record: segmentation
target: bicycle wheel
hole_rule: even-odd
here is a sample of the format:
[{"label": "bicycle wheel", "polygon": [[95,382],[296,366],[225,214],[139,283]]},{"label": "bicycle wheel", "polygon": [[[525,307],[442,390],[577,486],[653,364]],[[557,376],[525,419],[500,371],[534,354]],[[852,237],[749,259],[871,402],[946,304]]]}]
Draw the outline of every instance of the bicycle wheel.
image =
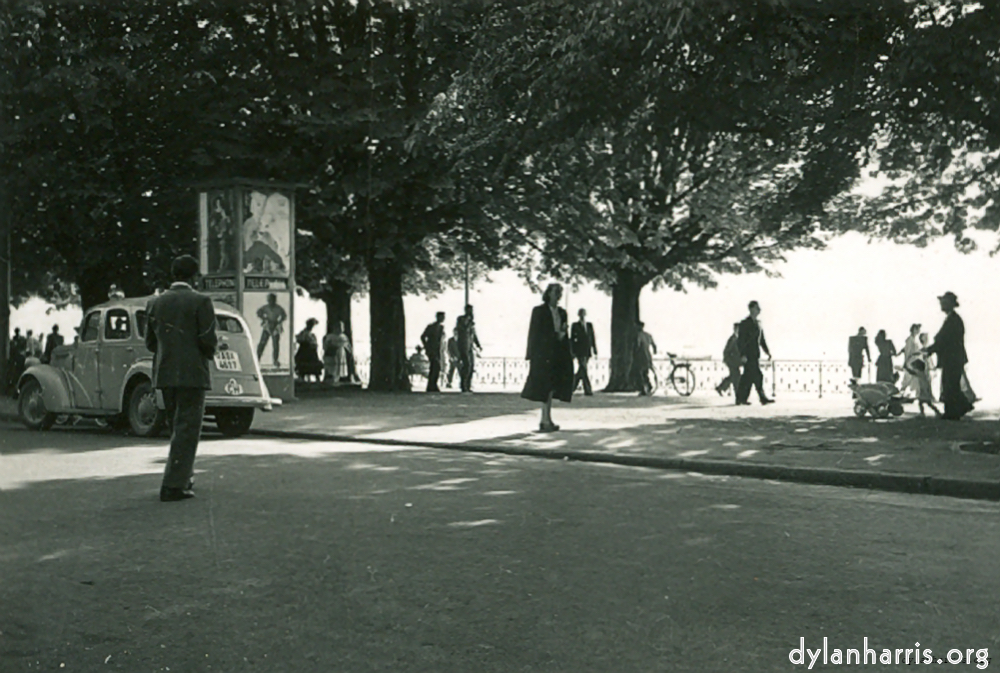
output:
[{"label": "bicycle wheel", "polygon": [[696,382],[694,373],[689,364],[679,364],[674,367],[670,377],[671,383],[678,394],[686,397],[691,395],[694,391]]}]

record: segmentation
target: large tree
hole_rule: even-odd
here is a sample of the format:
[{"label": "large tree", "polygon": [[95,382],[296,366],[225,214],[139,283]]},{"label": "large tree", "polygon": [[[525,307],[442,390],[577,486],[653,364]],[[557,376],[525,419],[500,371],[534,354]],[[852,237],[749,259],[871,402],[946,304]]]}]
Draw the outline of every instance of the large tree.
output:
[{"label": "large tree", "polygon": [[[886,115],[880,128],[878,149],[870,157],[871,176],[884,180],[885,189],[874,198],[853,194],[844,198],[842,211],[850,215],[844,225],[920,246],[937,237],[950,236],[961,251],[973,250],[987,237],[970,235],[970,230],[1000,231],[1000,31],[1000,3],[968,3],[946,0],[913,6],[913,27],[899,40],[892,59],[886,63],[884,83],[887,93]],[[995,253],[1000,247],[1000,238],[989,242]]]},{"label": "large tree", "polygon": [[407,289],[423,289],[458,280],[459,259],[468,253],[484,261],[498,261],[482,241],[491,228],[482,226],[481,208],[452,177],[447,139],[434,131],[433,112],[463,63],[476,2],[438,3],[349,2],[342,0],[310,4],[290,21],[277,23],[276,48],[262,61],[272,74],[273,90],[267,101],[270,110],[283,109],[283,126],[293,147],[307,148],[310,190],[302,196],[303,228],[316,240],[332,247],[349,265],[325,281],[329,288],[363,268],[369,293],[372,361],[369,387],[379,390],[409,389],[406,353],[403,296]]},{"label": "large tree", "polygon": [[340,260],[345,266],[318,271],[306,251],[303,268],[307,284],[324,279],[343,308],[355,288],[342,285],[364,273],[372,296],[373,388],[407,388],[402,298],[405,288],[428,287],[459,277],[457,260],[468,253],[496,261],[472,229],[480,214],[451,179],[445,144],[426,121],[429,110],[463,63],[469,23],[465,3],[440,4],[337,0],[310,2],[185,3],[163,2],[17,5],[14,43],[3,54],[12,74],[6,101],[15,121],[2,138],[4,174],[11,177],[19,294],[44,290],[52,277],[77,284],[85,307],[103,299],[112,281],[133,295],[148,291],[162,276],[171,255],[195,251],[196,215],[192,193],[199,181],[236,175],[301,183],[298,211],[303,232],[333,250],[317,252],[315,262]]},{"label": "large tree", "polygon": [[555,275],[577,274],[600,282],[612,293],[612,362],[608,390],[635,390],[638,382],[631,365],[641,290],[652,282],[680,289],[687,283],[712,284],[717,273],[755,271],[794,247],[821,244],[816,235],[825,204],[857,178],[860,153],[871,142],[881,93],[877,85],[879,69],[908,13],[904,2],[781,3],[661,2],[646,0],[574,3],[539,0],[497,7],[482,38],[495,48],[482,49],[455,108],[467,128],[468,161],[488,162],[497,182],[495,206],[536,247],[544,269]]}]

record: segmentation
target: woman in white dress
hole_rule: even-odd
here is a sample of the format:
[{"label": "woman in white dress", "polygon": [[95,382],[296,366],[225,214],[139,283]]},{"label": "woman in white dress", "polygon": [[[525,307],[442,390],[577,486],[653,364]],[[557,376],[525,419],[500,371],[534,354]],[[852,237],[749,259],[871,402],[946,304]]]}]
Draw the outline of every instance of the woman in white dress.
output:
[{"label": "woman in white dress", "polygon": [[908,389],[912,389],[916,397],[919,397],[920,391],[920,382],[908,369],[915,357],[920,357],[920,352],[921,346],[919,342],[921,324],[912,324],[903,349],[903,368],[904,374],[900,386],[901,393]]},{"label": "woman in white dress", "polygon": [[343,322],[337,322],[334,331],[325,336],[323,342],[324,353],[325,379],[334,383],[338,383],[348,379],[349,375],[348,360],[347,354],[351,351],[350,341],[344,333]]}]

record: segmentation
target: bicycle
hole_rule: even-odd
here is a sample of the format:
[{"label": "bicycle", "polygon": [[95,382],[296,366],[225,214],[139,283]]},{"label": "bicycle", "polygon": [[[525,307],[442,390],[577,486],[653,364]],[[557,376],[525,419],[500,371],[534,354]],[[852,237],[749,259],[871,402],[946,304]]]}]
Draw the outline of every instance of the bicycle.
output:
[{"label": "bicycle", "polygon": [[[670,373],[667,378],[674,389],[679,395],[686,397],[690,396],[694,392],[696,385],[696,380],[694,372],[689,362],[676,362],[677,355],[673,353],[666,353],[670,361],[672,367]],[[654,378],[655,384],[659,384],[654,373]]]}]

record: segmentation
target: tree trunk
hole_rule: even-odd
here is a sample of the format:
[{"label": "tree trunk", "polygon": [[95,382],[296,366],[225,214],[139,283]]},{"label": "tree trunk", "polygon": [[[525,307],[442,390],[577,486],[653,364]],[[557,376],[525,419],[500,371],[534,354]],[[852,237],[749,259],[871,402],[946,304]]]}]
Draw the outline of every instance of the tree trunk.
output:
[{"label": "tree trunk", "polygon": [[371,359],[368,389],[380,391],[409,391],[411,386],[407,370],[407,362],[405,346],[405,319],[403,302],[402,271],[396,261],[375,259],[367,265],[370,285],[370,323]]},{"label": "tree trunk", "polygon": [[354,291],[354,287],[349,283],[339,280],[328,280],[327,285],[329,289],[320,294],[319,298],[324,302],[326,310],[326,334],[331,333],[338,322],[343,324],[343,332],[351,343],[351,350],[347,352],[348,372],[352,381],[358,380],[353,349],[353,333],[351,317],[351,310]]},{"label": "tree trunk", "polygon": [[637,392],[641,390],[642,384],[640,374],[633,365],[638,332],[637,323],[639,319],[639,297],[646,282],[633,272],[628,270],[618,270],[612,289],[611,351],[609,380],[603,392]]}]

